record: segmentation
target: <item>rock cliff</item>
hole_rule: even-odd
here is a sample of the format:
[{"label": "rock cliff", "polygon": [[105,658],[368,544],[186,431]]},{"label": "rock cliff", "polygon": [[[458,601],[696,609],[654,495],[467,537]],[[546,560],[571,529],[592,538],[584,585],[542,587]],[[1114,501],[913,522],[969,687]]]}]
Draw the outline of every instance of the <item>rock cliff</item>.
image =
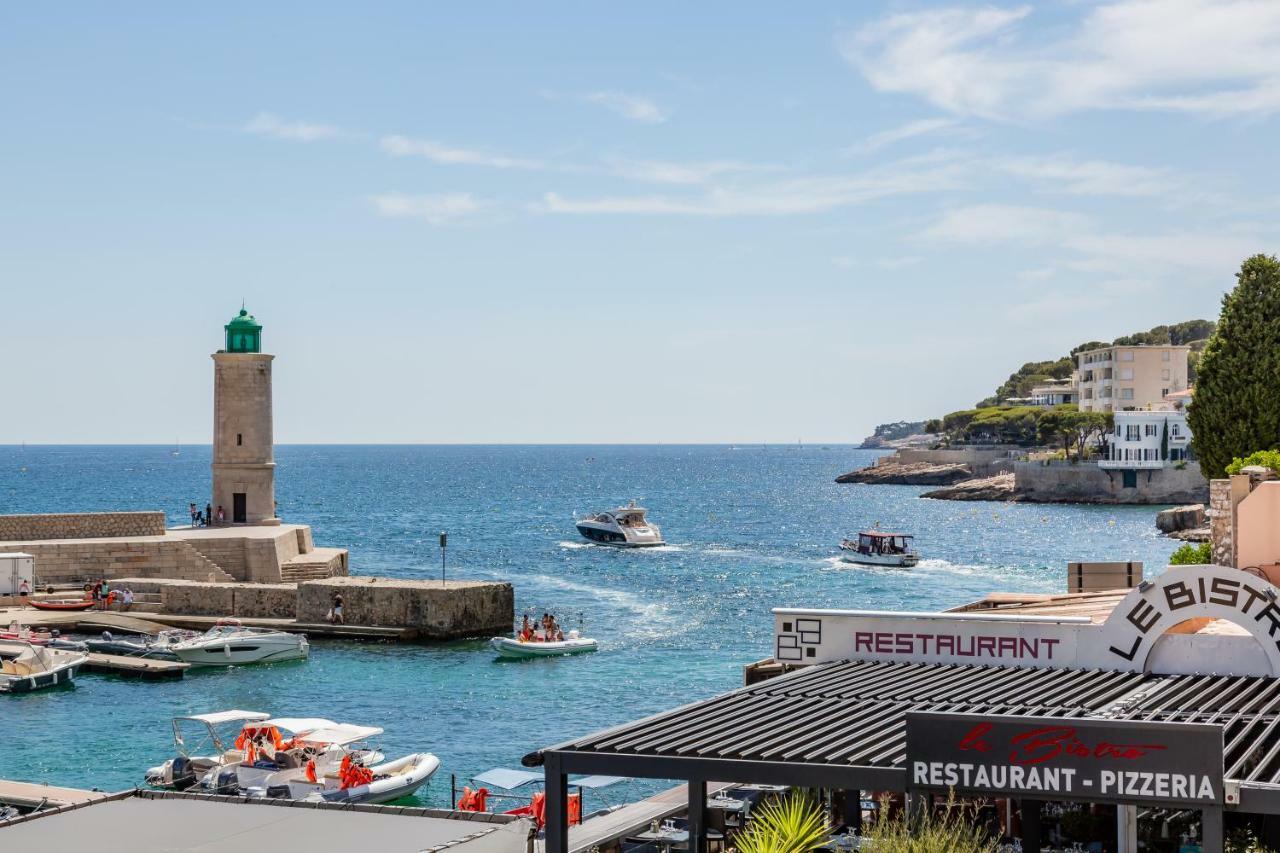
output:
[{"label": "rock cliff", "polygon": [[973,477],[972,470],[966,465],[955,463],[901,463],[892,462],[857,470],[838,476],[835,481],[841,483],[886,484],[908,485],[948,485]]},{"label": "rock cliff", "polygon": [[990,477],[966,479],[945,487],[924,493],[921,497],[928,498],[969,501],[1011,501],[1016,500],[1015,474],[1006,471]]}]

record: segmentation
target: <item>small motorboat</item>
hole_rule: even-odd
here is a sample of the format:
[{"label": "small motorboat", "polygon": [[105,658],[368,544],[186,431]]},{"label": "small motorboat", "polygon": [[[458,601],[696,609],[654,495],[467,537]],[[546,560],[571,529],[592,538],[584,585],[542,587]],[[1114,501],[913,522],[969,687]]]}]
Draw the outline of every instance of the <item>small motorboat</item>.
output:
[{"label": "small motorboat", "polygon": [[911,568],[919,563],[919,554],[912,549],[913,535],[882,532],[878,530],[859,532],[857,540],[845,539],[841,542],[841,559],[845,562],[868,565]]},{"label": "small motorboat", "polygon": [[0,693],[20,693],[70,683],[87,659],[86,653],[54,649],[15,641],[0,643]]},{"label": "small motorboat", "polygon": [[180,660],[196,665],[229,665],[287,661],[308,658],[309,645],[305,636],[271,629],[245,627],[237,619],[220,619],[207,632],[192,639],[173,643],[168,647]]},{"label": "small motorboat", "polygon": [[646,508],[637,506],[633,499],[628,505],[608,512],[603,512],[577,520],[576,528],[583,537],[594,543],[616,547],[631,548],[660,546],[665,544],[659,527],[646,519]]},{"label": "small motorboat", "polygon": [[105,629],[99,637],[86,640],[85,644],[89,651],[97,653],[133,657],[141,657],[161,659],[177,659],[176,655],[171,648],[174,644],[191,640],[201,636],[197,632],[172,629],[153,634],[142,634],[125,637],[117,637]]},{"label": "small motorboat", "polygon": [[245,726],[270,719],[271,714],[234,709],[189,716],[172,718],[173,739],[176,755],[162,764],[148,769],[144,775],[145,783],[154,787],[183,791],[200,783],[204,778],[218,768],[244,761],[244,751],[230,749],[232,733],[227,730],[233,723],[240,732]]},{"label": "small motorboat", "polygon": [[[415,753],[387,762],[383,753],[366,745],[369,740],[383,734],[382,728],[318,720],[282,718],[255,723],[244,728],[248,738],[237,739],[253,759],[219,769],[206,787],[218,794],[240,794],[252,798],[270,798],[349,803],[384,803],[413,795],[440,767],[440,759],[431,753]],[[283,730],[293,733],[287,741],[279,734]]]},{"label": "small motorboat", "polygon": [[495,637],[490,640],[490,645],[501,658],[522,659],[568,655],[593,652],[599,648],[595,639],[581,637],[577,629],[568,633],[563,640],[523,640],[518,637]]},{"label": "small motorboat", "polygon": [[92,599],[28,599],[27,604],[36,609],[50,611],[83,611],[94,607],[95,603]]}]

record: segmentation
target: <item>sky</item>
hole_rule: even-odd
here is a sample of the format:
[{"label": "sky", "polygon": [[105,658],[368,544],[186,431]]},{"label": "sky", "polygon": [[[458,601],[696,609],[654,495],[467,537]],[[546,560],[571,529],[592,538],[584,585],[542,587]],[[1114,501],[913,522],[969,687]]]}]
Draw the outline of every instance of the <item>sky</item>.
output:
[{"label": "sky", "polygon": [[212,360],[225,324],[244,303],[259,320],[274,361],[276,442],[856,442],[880,422],[936,416],[984,398],[1024,361],[1060,357],[1074,345],[1197,317],[1213,318],[1244,257],[1277,251],[1280,3],[1194,0],[1034,4],[815,3],[427,3],[5,4],[0,7],[0,398],[0,443],[208,443],[212,429]]}]

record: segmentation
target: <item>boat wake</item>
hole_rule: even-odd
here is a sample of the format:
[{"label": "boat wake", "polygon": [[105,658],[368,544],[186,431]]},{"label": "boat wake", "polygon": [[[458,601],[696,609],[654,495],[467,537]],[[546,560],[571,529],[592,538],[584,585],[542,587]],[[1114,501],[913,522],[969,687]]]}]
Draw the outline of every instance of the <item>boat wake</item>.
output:
[{"label": "boat wake", "polygon": [[535,575],[529,579],[542,586],[590,596],[616,608],[627,611],[641,618],[636,619],[630,618],[613,621],[633,629],[624,632],[624,636],[647,638],[668,637],[687,628],[683,620],[677,618],[666,604],[647,601],[634,593],[627,591],[589,585],[547,575]]},{"label": "boat wake", "polygon": [[584,542],[564,541],[560,541],[558,544],[561,548],[574,550],[591,547],[589,543]]}]

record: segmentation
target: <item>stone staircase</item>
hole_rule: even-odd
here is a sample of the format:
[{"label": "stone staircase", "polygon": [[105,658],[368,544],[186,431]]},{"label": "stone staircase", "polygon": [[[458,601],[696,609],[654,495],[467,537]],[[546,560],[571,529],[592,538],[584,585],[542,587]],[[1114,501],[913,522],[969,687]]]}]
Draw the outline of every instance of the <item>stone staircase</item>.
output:
[{"label": "stone staircase", "polygon": [[325,579],[331,577],[333,573],[327,561],[323,562],[306,562],[299,560],[286,562],[281,568],[282,582],[295,583],[302,581]]}]

